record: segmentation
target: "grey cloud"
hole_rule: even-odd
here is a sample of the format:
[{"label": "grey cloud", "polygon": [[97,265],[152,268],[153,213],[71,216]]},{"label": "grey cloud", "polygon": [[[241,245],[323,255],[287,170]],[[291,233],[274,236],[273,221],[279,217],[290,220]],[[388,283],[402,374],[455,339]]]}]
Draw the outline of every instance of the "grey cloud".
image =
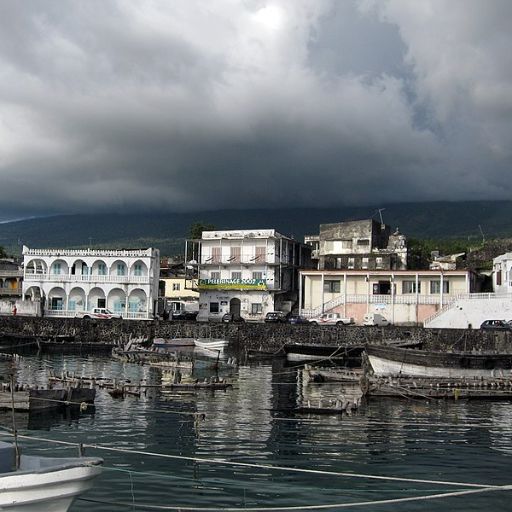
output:
[{"label": "grey cloud", "polygon": [[108,210],[160,209],[179,210],[290,206],[321,206],[437,199],[496,199],[509,197],[511,86],[508,26],[502,21],[510,4],[497,1],[469,9],[463,1],[410,3],[402,0],[337,2],[333,0],[259,1],[243,2],[184,0],[161,2],[18,2],[12,0],[0,4],[0,181],[4,199],[2,208],[13,215]]}]

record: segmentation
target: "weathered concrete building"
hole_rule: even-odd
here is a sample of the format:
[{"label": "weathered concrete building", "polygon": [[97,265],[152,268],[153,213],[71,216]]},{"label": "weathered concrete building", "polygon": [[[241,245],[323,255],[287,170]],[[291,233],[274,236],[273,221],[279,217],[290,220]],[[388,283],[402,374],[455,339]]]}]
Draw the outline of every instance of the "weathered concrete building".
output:
[{"label": "weathered concrete building", "polygon": [[319,225],[320,231],[318,237],[314,236],[305,237],[305,241],[315,249],[313,256],[318,259],[318,270],[326,270],[344,269],[353,270],[405,270],[407,266],[407,250],[406,237],[397,230],[392,233],[390,227],[372,219]]}]

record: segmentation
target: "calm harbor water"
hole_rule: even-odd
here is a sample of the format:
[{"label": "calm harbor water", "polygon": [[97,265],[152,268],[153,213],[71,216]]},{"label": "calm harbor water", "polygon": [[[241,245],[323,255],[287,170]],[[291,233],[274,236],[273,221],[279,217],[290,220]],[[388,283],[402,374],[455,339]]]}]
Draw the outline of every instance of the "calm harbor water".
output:
[{"label": "calm harbor water", "polygon": [[[98,391],[95,408],[76,416],[63,414],[50,417],[16,415],[19,432],[46,439],[91,444],[139,452],[129,453],[88,448],[86,454],[104,457],[105,470],[93,489],[73,504],[72,511],[152,510],[152,506],[187,509],[275,509],[284,506],[308,511],[319,505],[333,505],[327,510],[344,510],[343,504],[451,493],[469,489],[461,483],[499,486],[512,484],[512,403],[485,401],[466,402],[375,400],[365,404],[352,416],[291,415],[289,409],[307,401],[335,399],[345,391],[340,384],[303,384],[300,369],[269,362],[221,369],[221,373],[232,378],[233,388],[226,391],[166,391],[154,389],[145,396],[113,400],[105,390]],[[23,357],[19,362],[0,362],[2,376],[14,369],[18,383],[45,385],[50,371],[69,371],[83,376],[110,377],[159,384],[171,377],[160,370],[114,361],[109,358],[55,355]],[[408,511],[500,511],[511,510],[512,490],[485,492],[439,499],[357,506],[357,510]],[[43,442],[22,440],[25,453],[76,455],[77,449]],[[424,483],[392,480],[368,479],[365,474],[430,480]],[[235,466],[205,462],[212,459],[246,463],[251,465]],[[10,413],[0,416],[1,426],[11,428]],[[199,378],[210,374],[208,369],[197,368]],[[458,482],[462,485],[442,486],[441,482]],[[285,468],[299,468],[310,472],[295,472]],[[358,474],[359,478],[334,473]],[[153,456],[149,453],[171,456],[167,458]],[[197,412],[204,416],[196,422]]]}]

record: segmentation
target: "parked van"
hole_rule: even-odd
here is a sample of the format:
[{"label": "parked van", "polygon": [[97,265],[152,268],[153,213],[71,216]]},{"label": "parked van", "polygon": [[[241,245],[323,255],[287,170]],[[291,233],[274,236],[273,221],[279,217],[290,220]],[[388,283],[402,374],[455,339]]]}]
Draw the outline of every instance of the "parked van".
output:
[{"label": "parked van", "polygon": [[376,313],[369,313],[364,316],[363,321],[363,325],[368,326],[386,326],[390,325],[390,323],[383,315]]}]

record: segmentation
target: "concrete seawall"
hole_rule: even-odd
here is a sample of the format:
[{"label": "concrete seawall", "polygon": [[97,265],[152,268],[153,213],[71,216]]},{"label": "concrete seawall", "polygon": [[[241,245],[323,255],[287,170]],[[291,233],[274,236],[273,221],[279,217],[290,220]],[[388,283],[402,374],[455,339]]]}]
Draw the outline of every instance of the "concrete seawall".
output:
[{"label": "concrete seawall", "polygon": [[229,339],[235,348],[243,351],[252,350],[276,351],[286,343],[339,344],[347,343],[358,344],[376,342],[383,340],[397,340],[424,341],[426,349],[439,350],[485,350],[512,351],[512,332],[453,329],[425,329],[421,327],[406,327],[390,326],[385,328],[356,326],[340,327],[327,327],[280,324],[224,324],[220,323],[210,324],[190,322],[179,322],[108,320],[99,321],[76,319],[13,317],[0,317],[0,334],[35,336],[75,335],[76,341],[87,343],[125,343],[131,337],[151,338],[156,337],[170,338],[175,337],[209,337]]}]

